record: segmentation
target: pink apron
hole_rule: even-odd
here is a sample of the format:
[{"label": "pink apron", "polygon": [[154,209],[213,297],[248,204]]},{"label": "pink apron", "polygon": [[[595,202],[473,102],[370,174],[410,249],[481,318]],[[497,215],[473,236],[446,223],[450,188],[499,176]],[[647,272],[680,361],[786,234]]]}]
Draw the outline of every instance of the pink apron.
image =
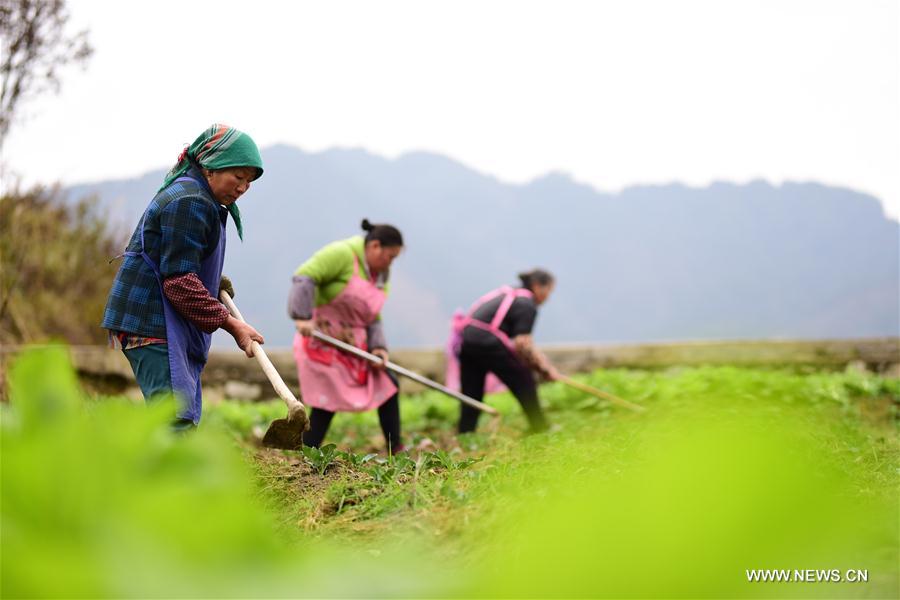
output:
[{"label": "pink apron", "polygon": [[[397,392],[397,388],[385,372],[372,370],[368,361],[347,354],[312,337],[304,337],[297,333],[293,344],[303,403],[332,412],[342,411],[359,412],[377,408]],[[386,299],[385,293],[373,283],[359,276],[359,260],[354,252],[354,270],[349,282],[342,292],[327,304],[315,308],[312,319],[316,328],[327,334],[366,350],[367,328],[377,317]]]},{"label": "pink apron", "polygon": [[[504,332],[500,329],[500,325],[507,314],[514,300],[518,297],[534,297],[530,290],[508,286],[502,287],[486,294],[472,305],[467,315],[462,314],[460,310],[454,314],[451,324],[451,334],[446,348],[447,360],[447,365],[445,377],[445,385],[449,388],[456,391],[460,390],[460,378],[459,353],[462,342],[462,333],[466,326],[472,325],[490,332],[496,336],[511,352],[515,353],[514,344]],[[486,323],[472,317],[478,308],[500,295],[504,296],[491,322]],[[507,387],[492,373],[488,373],[485,384],[485,393],[491,393],[505,391]]]}]

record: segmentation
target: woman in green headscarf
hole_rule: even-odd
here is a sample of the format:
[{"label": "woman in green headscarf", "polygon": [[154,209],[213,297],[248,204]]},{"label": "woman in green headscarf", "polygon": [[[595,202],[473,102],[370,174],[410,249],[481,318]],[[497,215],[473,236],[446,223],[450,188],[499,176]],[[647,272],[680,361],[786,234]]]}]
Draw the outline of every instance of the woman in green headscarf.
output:
[{"label": "woman in green headscarf", "polygon": [[205,130],[180,156],[146,210],[132,236],[109,295],[102,324],[110,333],[111,346],[124,350],[146,399],[174,392],[180,402],[175,427],[190,427],[199,423],[201,412],[200,375],[206,362],[212,331],[225,328],[249,357],[251,341],[264,342],[263,338],[253,327],[234,318],[218,300],[220,286],[230,289],[221,275],[224,260],[227,217],[231,215],[242,239],[243,230],[236,202],[263,173],[263,165],[257,146],[247,134],[218,123]]}]

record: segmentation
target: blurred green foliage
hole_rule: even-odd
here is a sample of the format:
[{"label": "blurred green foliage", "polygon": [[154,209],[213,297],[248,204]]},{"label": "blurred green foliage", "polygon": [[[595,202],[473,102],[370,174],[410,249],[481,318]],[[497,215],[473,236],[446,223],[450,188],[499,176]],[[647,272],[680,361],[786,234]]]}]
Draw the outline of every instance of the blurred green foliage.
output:
[{"label": "blurred green foliage", "polygon": [[167,425],[172,408],[163,403],[146,408],[118,398],[89,403],[80,392],[64,348],[46,348],[25,353],[14,363],[10,377],[12,408],[2,411],[2,453],[0,595],[6,598],[41,597],[73,598],[170,597],[199,598],[385,595],[386,585],[393,585],[391,560],[376,566],[325,546],[291,545],[278,535],[240,451],[221,429],[210,427],[185,435],[172,432]]},{"label": "blurred green foliage", "polygon": [[[21,355],[11,373],[12,407],[2,410],[2,454],[0,590],[3,597],[894,597],[898,594],[898,452],[896,424],[899,382],[861,373],[814,374],[723,368],[673,369],[665,372],[607,371],[580,377],[586,382],[649,407],[644,415],[623,411],[554,383],[541,389],[554,430],[525,438],[522,411],[507,393],[488,398],[503,414],[500,424],[483,423],[479,432],[456,438],[452,432],[459,405],[434,393],[402,398],[407,444],[420,446],[408,454],[385,456],[375,413],[337,415],[328,439],[335,445],[304,453],[257,449],[252,440],[271,419],[284,416],[283,404],[225,402],[210,407],[202,428],[188,435],[173,434],[166,425],[169,406],[142,407],[118,398],[85,399],[62,349],[46,349]],[[748,583],[746,569],[869,569],[870,582],[856,584]]]},{"label": "blurred green foliage", "polygon": [[[865,475],[856,481],[846,472],[847,458],[832,453],[814,424],[801,413],[786,411],[777,418],[745,408],[731,409],[725,419],[714,405],[697,405],[694,411],[669,412],[637,427],[612,428],[604,439],[582,440],[578,445],[558,444],[543,471],[532,471],[527,481],[513,476],[504,490],[505,510],[490,526],[497,532],[478,592],[478,596],[591,597],[867,597],[894,597],[897,591],[898,527],[896,497],[887,490],[876,496],[859,494]],[[874,580],[869,584],[748,584],[744,571],[761,568],[803,569],[868,568]]]},{"label": "blurred green foliage", "polygon": [[[453,438],[458,404],[431,392],[402,399],[404,429],[414,445],[432,438],[445,448],[419,450],[410,459],[356,466],[351,457],[382,447],[376,415],[368,413],[336,415],[329,438],[348,451],[324,477],[325,488],[306,494],[269,464],[262,466],[268,484],[284,496],[285,519],[314,534],[372,548],[415,544],[429,547],[427,556],[462,572],[440,595],[467,597],[895,597],[898,587],[898,476],[897,409],[900,404],[900,382],[863,373],[797,373],[793,371],[710,367],[650,372],[623,370],[599,371],[578,379],[649,407],[646,414],[633,414],[560,384],[543,385],[540,396],[555,430],[545,434],[521,437],[526,422],[510,394],[493,395],[487,400],[504,414],[497,432],[484,421],[479,433]],[[746,569],[869,569],[868,584],[748,583]],[[247,411],[260,411],[259,405],[244,405]]]},{"label": "blurred green foliage", "polygon": [[[586,378],[587,382],[649,406],[654,414],[637,416],[616,412],[617,422],[602,428],[581,427],[582,436],[560,432],[549,436],[554,442],[535,444],[528,476],[506,477],[504,512],[490,523],[497,532],[476,596],[600,597],[897,597],[900,517],[897,501],[898,463],[896,424],[900,382],[858,373],[811,374],[716,367],[674,370],[657,373],[626,371],[598,372]],[[745,570],[763,568],[800,569],[869,569],[869,584],[749,583]],[[546,387],[543,395],[558,419],[568,407],[576,409],[585,421],[611,414],[609,405],[598,404],[559,384]]]},{"label": "blurred green foliage", "polygon": [[282,558],[263,512],[255,509],[252,488],[238,454],[214,431],[178,438],[165,427],[170,408],[162,404],[145,411],[124,401],[111,401],[85,406],[63,349],[53,349],[26,354],[17,361],[10,376],[10,395],[16,412],[4,414],[2,445],[2,588],[4,597],[73,597],[160,596],[175,590],[187,596],[233,595],[237,588],[248,594],[256,592],[245,585],[256,570]]}]

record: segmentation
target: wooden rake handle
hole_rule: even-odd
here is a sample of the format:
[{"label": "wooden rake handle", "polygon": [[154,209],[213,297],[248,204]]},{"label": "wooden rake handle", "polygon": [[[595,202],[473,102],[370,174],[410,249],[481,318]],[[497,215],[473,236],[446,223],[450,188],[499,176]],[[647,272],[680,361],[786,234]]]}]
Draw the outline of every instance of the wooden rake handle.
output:
[{"label": "wooden rake handle", "polygon": [[494,408],[484,403],[450,389],[443,385],[389,361],[385,362],[379,357],[315,329],[311,336],[337,348],[375,364],[383,364],[388,369],[399,375],[404,376],[430,388],[434,389],[470,406],[495,417],[499,416],[499,412]]},{"label": "wooden rake handle", "polygon": [[[292,393],[278,373],[262,346],[257,341],[251,341],[251,348],[254,356],[257,360],[278,395],[284,400],[288,407],[289,411],[289,420],[294,418],[294,415],[299,411],[305,411],[305,407]],[[246,323],[246,322],[230,295],[224,290],[220,290],[220,299],[234,317],[240,321]]]},{"label": "wooden rake handle", "polygon": [[645,407],[629,402],[614,395],[603,391],[586,384],[577,381],[567,376],[561,375],[558,381],[570,386],[581,391],[599,398],[607,400],[612,403],[629,409],[636,412],[642,412],[646,410]]}]

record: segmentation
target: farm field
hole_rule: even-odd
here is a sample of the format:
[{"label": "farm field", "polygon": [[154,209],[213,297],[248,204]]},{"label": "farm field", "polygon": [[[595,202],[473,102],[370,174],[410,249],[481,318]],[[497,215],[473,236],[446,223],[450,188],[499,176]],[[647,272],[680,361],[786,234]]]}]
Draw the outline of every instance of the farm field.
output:
[{"label": "farm field", "polygon": [[[494,424],[483,418],[478,433],[455,437],[456,403],[433,392],[401,397],[406,453],[387,457],[375,413],[339,414],[322,449],[291,452],[259,448],[256,440],[271,420],[285,415],[281,402],[243,403],[229,400],[209,407],[198,432],[178,436],[165,428],[166,405],[144,407],[121,398],[85,397],[61,348],[23,354],[10,370],[11,405],[2,410],[2,596],[7,597],[737,597],[896,597],[898,593],[898,495],[900,382],[862,373],[826,373],[722,367],[675,368],[661,371],[609,370],[580,375],[580,380],[647,407],[645,413],[630,413],[556,383],[542,385],[541,398],[553,427],[549,433],[526,436],[519,406],[507,393],[488,398],[502,415]],[[748,569],[837,571],[842,582],[749,582]],[[866,572],[866,582],[846,581],[857,570]]]}]

